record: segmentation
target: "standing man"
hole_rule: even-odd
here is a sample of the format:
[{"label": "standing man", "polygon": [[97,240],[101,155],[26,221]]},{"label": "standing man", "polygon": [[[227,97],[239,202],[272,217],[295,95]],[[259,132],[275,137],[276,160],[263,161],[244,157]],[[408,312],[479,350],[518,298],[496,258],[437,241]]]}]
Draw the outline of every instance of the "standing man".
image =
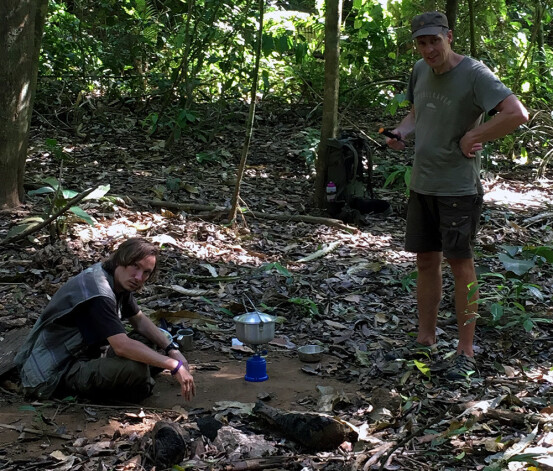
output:
[{"label": "standing man", "polygon": [[[72,394],[96,399],[140,401],[150,394],[155,383],[150,374],[150,367],[169,370],[179,383],[182,396],[189,401],[195,393],[195,385],[186,360],[179,350],[177,344],[169,340],[139,308],[133,294],[141,288],[157,271],[158,248],[141,238],[131,238],[122,243],[106,262],[93,265],[68,281],[54,295],[32,329],[25,343],[15,358],[25,392],[40,398],[49,398],[53,393]],[[128,336],[122,320],[128,320],[136,332],[161,349],[163,353],[159,353],[145,344]],[[101,355],[101,347],[110,345],[106,355]]]},{"label": "standing man", "polygon": [[[482,207],[483,189],[479,179],[480,167],[480,152],[484,142],[503,137],[528,120],[527,110],[507,87],[502,84],[485,65],[471,58],[455,53],[451,47],[453,35],[445,15],[439,12],[427,12],[415,17],[411,24],[412,37],[422,58],[414,65],[407,91],[407,99],[413,104],[410,112],[393,131],[397,139],[386,138],[387,145],[396,150],[404,150],[404,138],[415,132],[415,154],[410,185],[405,246],[406,250],[417,253],[417,299],[419,319],[418,344],[431,347],[436,341],[436,329],[438,310],[442,295],[442,256],[446,258],[452,270],[455,283],[455,305],[459,334],[456,359],[446,376],[451,379],[459,379],[475,369],[473,344],[474,338],[478,291],[468,300],[468,285],[476,282],[473,254],[473,249]],[[494,117],[483,123],[484,113]]]}]

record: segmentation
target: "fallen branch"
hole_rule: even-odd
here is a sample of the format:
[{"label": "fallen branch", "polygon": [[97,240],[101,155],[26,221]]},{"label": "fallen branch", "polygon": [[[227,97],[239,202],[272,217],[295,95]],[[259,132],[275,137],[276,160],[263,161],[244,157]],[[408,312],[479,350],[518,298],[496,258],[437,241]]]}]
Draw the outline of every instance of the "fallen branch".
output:
[{"label": "fallen branch", "polygon": [[12,425],[6,424],[0,424],[0,427],[17,431],[21,433],[23,432],[28,433],[51,437],[55,438],[59,438],[67,440],[73,439],[73,436],[65,434],[61,434],[53,432],[50,432],[34,429],[23,427],[23,428]]},{"label": "fallen branch", "polygon": [[546,219],[553,217],[553,213],[552,211],[548,211],[529,218],[524,219],[522,223],[525,225],[530,225],[543,220]]},{"label": "fallen branch", "polygon": [[76,196],[67,202],[65,206],[42,222],[29,228],[22,232],[10,238],[7,238],[3,240],[0,240],[0,246],[18,241],[38,231],[49,224],[71,208],[74,205],[80,201],[97,188],[98,187],[94,187],[86,190]]},{"label": "fallen branch", "polygon": [[[274,214],[248,210],[239,214],[246,216],[250,215],[259,219],[265,219],[283,221],[304,222],[312,224],[321,224],[340,229],[350,233],[357,233],[360,229],[346,225],[342,221],[335,219],[305,215]],[[203,211],[210,212],[216,215],[219,215],[227,209],[219,206],[207,205],[202,205],[190,203],[172,203],[174,202],[148,200],[140,198],[131,197],[131,201],[149,205],[153,207],[161,207],[175,210],[190,211]]]},{"label": "fallen branch", "polygon": [[257,218],[262,219],[276,220],[285,221],[304,222],[312,224],[321,224],[340,229],[350,233],[358,233],[359,229],[349,226],[338,220],[329,218],[304,215],[297,215],[275,214],[263,213],[254,211],[250,211],[244,214],[246,215],[250,214]]},{"label": "fallen branch", "polygon": [[484,417],[488,420],[493,419],[506,423],[510,425],[523,426],[529,423],[533,425],[539,425],[550,424],[552,423],[552,419],[541,414],[531,413],[521,413],[499,409],[493,409],[485,412],[479,411],[475,411],[471,412],[472,415],[478,417]]},{"label": "fallen branch", "polygon": [[291,457],[281,456],[276,456],[274,457],[263,458],[257,459],[249,459],[233,463],[230,465],[224,467],[225,471],[247,471],[260,470],[270,468],[281,467],[291,460]]}]

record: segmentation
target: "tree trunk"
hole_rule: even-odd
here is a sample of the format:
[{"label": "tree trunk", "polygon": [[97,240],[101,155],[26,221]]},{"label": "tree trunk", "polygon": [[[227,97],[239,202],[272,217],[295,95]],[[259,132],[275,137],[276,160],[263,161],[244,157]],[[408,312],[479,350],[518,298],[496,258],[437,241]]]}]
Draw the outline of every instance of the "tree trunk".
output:
[{"label": "tree trunk", "polygon": [[36,84],[40,46],[47,10],[48,0],[0,0],[0,7],[0,69],[0,82],[2,86],[0,93],[0,173],[2,180],[0,187],[0,209],[7,209],[15,207],[23,201],[24,194],[23,185],[29,130]]},{"label": "tree trunk", "polygon": [[468,0],[469,18],[470,40],[470,46],[471,56],[476,59],[477,57],[476,41],[475,34],[475,17],[474,4],[474,0]]},{"label": "tree trunk", "polygon": [[315,200],[316,205],[321,208],[325,205],[325,192],[327,168],[327,140],[336,136],[338,109],[339,83],[339,65],[340,51],[339,46],[342,4],[342,0],[326,0],[325,27],[325,82],[321,137],[318,152],[316,165]]},{"label": "tree trunk", "polygon": [[260,61],[262,50],[263,24],[264,20],[264,0],[258,0],[259,12],[259,19],[254,70],[252,75],[251,98],[247,123],[246,138],[242,150],[241,158],[237,174],[236,184],[231,203],[231,208],[229,214],[229,218],[233,225],[236,221],[240,192],[241,183],[245,170],[249,148],[253,132],[253,128],[255,117],[255,112],[259,77]]},{"label": "tree trunk", "polygon": [[448,20],[449,28],[449,29],[453,31],[455,30],[457,14],[458,6],[458,0],[447,0],[446,3],[445,13]]}]

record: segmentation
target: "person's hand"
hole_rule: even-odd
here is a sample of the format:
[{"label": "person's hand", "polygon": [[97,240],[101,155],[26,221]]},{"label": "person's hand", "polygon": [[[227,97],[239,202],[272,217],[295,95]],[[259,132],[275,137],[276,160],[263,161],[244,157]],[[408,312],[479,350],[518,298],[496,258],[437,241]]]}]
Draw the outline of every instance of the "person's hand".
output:
[{"label": "person's hand", "polygon": [[473,158],[476,156],[476,152],[482,150],[483,146],[482,142],[475,142],[471,137],[469,133],[466,133],[461,139],[459,144],[462,151],[466,158]]},{"label": "person's hand", "polygon": [[392,149],[400,151],[405,149],[405,142],[403,141],[403,137],[400,132],[396,129],[395,129],[391,132],[396,135],[397,135],[399,139],[389,138],[391,137],[386,137],[386,144]]},{"label": "person's hand", "polygon": [[190,401],[195,395],[195,385],[194,380],[192,376],[189,371],[188,363],[183,363],[183,365],[178,371],[175,375],[177,379],[181,386],[181,391],[182,395],[185,400]]},{"label": "person's hand", "polygon": [[183,363],[181,367],[175,375],[177,380],[181,386],[181,391],[182,395],[187,401],[191,400],[195,393],[195,385],[194,380],[190,372],[190,367],[186,359],[179,350],[172,350],[169,352],[169,356],[174,359]]}]

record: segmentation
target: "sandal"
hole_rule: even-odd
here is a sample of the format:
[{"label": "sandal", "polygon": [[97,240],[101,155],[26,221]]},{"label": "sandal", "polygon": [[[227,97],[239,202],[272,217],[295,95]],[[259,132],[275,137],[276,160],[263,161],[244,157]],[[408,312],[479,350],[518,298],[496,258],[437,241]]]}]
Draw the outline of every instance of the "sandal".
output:
[{"label": "sandal", "polygon": [[428,361],[431,357],[431,356],[437,352],[437,345],[435,344],[429,346],[421,344],[415,340],[411,339],[402,347],[385,352],[384,355],[385,359],[389,361],[402,359],[407,360],[419,359]]},{"label": "sandal", "polygon": [[472,357],[468,357],[462,353],[456,356],[451,363],[445,376],[448,379],[453,381],[458,380],[463,380],[468,378],[473,375],[477,373],[476,360]]}]

